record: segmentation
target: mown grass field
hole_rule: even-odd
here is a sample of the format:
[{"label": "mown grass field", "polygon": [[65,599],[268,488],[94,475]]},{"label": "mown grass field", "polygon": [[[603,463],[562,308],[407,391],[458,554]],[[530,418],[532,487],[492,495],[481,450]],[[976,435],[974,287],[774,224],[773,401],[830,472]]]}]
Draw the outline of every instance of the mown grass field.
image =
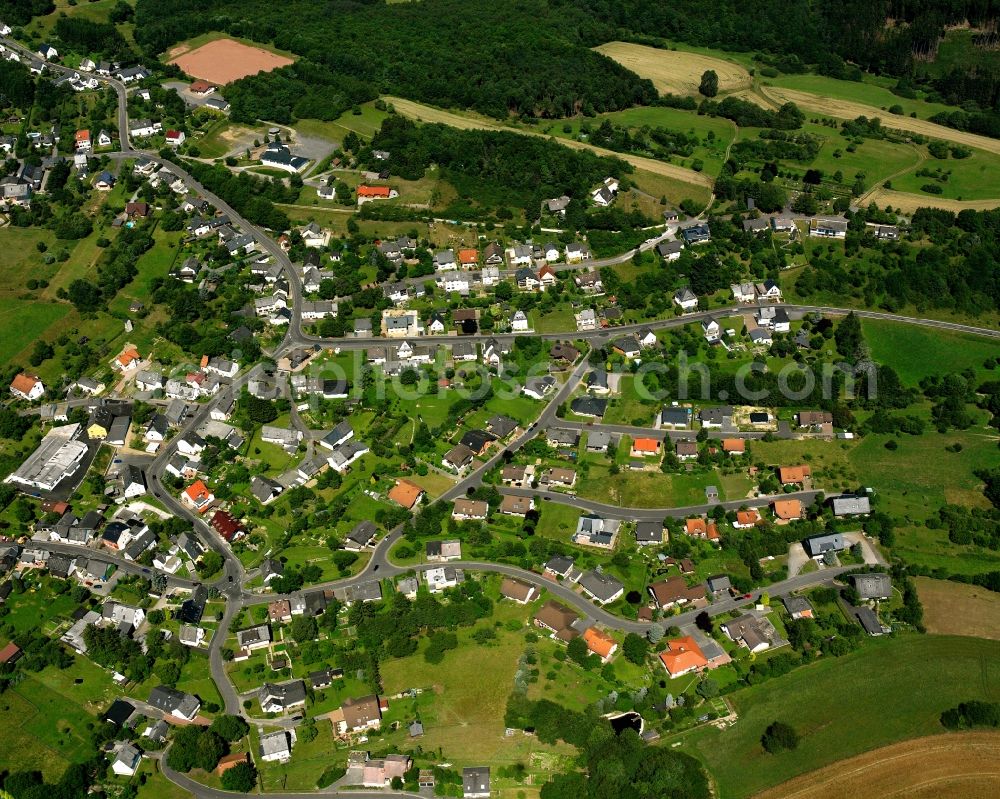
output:
[{"label": "mown grass field", "polygon": [[[899,639],[887,638],[868,641],[862,649],[839,659],[823,659],[780,678],[730,694],[740,719],[728,729],[705,728],[681,738],[683,750],[700,757],[715,778],[720,799],[741,799],[802,774],[872,749],[906,739],[940,732],[939,713],[968,699],[1000,700],[1000,643],[970,638],[914,635]],[[791,723],[802,738],[796,751],[767,755],[760,745],[760,735],[775,719]],[[919,690],[932,685],[934,690]]]},{"label": "mown grass field", "polygon": [[[830,87],[824,86],[823,93],[773,85],[760,89],[761,95],[774,105],[790,101],[796,103],[803,111],[844,119],[855,119],[859,116],[876,117],[880,118],[884,127],[915,133],[986,150],[993,153],[1000,153],[1000,140],[960,131],[930,122],[923,118],[891,114],[875,105],[849,97],[837,97],[827,91]],[[848,84],[849,88],[862,87],[867,92],[870,84],[839,82]],[[940,106],[939,111],[950,107]],[[815,78],[824,81],[833,79]],[[898,98],[901,105],[904,98]],[[805,76],[812,79],[817,76]]]},{"label": "mown grass field", "polygon": [[923,577],[918,577],[915,581],[919,597],[924,609],[924,623],[930,633],[949,635],[959,635],[1000,640],[1000,594],[977,586]]},{"label": "mown grass field", "polygon": [[[533,737],[518,735],[507,738],[504,734],[504,715],[508,696],[512,690],[518,659],[526,647],[523,633],[496,626],[497,638],[485,646],[471,642],[472,628],[458,628],[459,649],[448,651],[440,664],[428,664],[422,655],[427,643],[422,639],[418,653],[402,659],[388,659],[380,665],[385,692],[388,696],[412,688],[422,688],[425,692],[417,704],[425,732],[419,743],[426,752],[441,748],[446,759],[460,767],[477,763],[491,763],[495,767],[520,762],[527,762],[534,752],[552,752],[566,754],[572,750],[565,746],[550,747],[541,744]],[[496,607],[492,617],[476,626],[492,626],[514,620],[525,622],[528,610],[508,602],[501,602]]]},{"label": "mown grass field", "polygon": [[946,105],[918,99],[909,99],[893,94],[887,86],[879,85],[874,80],[862,82],[842,80],[814,74],[800,74],[798,75],[781,75],[775,78],[762,78],[762,83],[767,87],[771,86],[784,89],[791,89],[837,100],[864,104],[881,111],[879,115],[886,124],[896,116],[888,114],[888,108],[897,105],[901,106],[905,115],[916,112],[918,119],[926,119],[940,112],[955,109]]},{"label": "mown grass field", "polygon": [[975,335],[878,320],[864,319],[861,325],[873,358],[876,362],[891,364],[905,384],[915,387],[923,377],[950,372],[960,372],[971,367],[985,378],[994,373],[983,369],[986,359],[995,359],[1000,353],[997,341]]},{"label": "mown grass field", "polygon": [[734,138],[736,126],[725,118],[700,115],[688,111],[663,107],[638,107],[601,115],[592,119],[573,119],[554,122],[542,130],[558,138],[579,139],[582,122],[588,122],[595,129],[606,119],[614,124],[634,129],[663,127],[675,131],[681,131],[699,137],[702,141],[689,158],[673,157],[672,162],[689,169],[695,159],[701,159],[704,164],[703,170],[707,175],[717,176],[721,170],[727,148]]},{"label": "mown grass field", "polygon": [[[929,157],[916,168],[891,180],[893,190],[912,193],[934,199],[941,198],[962,201],[978,201],[1000,198],[1000,155],[975,148],[970,157],[961,159],[937,159]],[[924,185],[933,185],[942,188],[942,194],[931,194],[921,191]],[[916,174],[924,169],[946,176],[947,180],[938,180],[930,176]]]},{"label": "mown grass field", "polygon": [[581,497],[626,508],[631,507],[660,508],[700,505],[705,503],[705,487],[714,485],[722,491],[718,474],[709,471],[674,474],[666,474],[659,471],[633,471],[626,468],[614,475],[610,474],[608,467],[592,464],[587,476],[579,481],[578,492]]},{"label": "mown grass field", "polygon": [[[889,437],[884,435],[867,435],[850,453],[850,462],[860,483],[875,490],[880,508],[897,518],[896,539],[892,552],[907,562],[958,573],[973,574],[1000,568],[1000,553],[970,545],[959,545],[949,542],[947,530],[931,529],[924,525],[928,517],[945,502],[982,508],[989,505],[982,492],[983,482],[973,473],[978,469],[996,467],[1000,462],[995,429],[978,425],[965,431],[953,431],[943,434],[930,430],[919,436],[901,436],[896,450],[886,449],[885,444]],[[948,451],[946,447],[962,444],[961,452]]]}]

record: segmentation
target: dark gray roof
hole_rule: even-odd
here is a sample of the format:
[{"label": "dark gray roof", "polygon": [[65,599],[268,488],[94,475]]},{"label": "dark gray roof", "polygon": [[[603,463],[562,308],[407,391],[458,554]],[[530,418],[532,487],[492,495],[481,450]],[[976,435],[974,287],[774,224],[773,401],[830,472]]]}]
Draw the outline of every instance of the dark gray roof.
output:
[{"label": "dark gray roof", "polygon": [[661,543],[663,540],[663,525],[659,522],[637,522],[635,528],[635,535],[637,543]]},{"label": "dark gray roof", "polygon": [[868,574],[859,574],[853,576],[854,585],[859,595],[863,599],[877,599],[891,596],[892,590],[892,583],[889,575],[882,573],[872,573]]}]

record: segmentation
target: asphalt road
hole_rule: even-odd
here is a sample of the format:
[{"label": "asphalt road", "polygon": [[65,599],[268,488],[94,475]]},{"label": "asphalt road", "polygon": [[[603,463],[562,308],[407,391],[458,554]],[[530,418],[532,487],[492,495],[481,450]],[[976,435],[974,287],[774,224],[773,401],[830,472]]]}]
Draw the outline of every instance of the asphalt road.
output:
[{"label": "asphalt road", "polygon": [[744,507],[758,508],[767,506],[778,499],[800,499],[807,507],[822,491],[806,491],[749,498],[682,507],[648,508],[623,507],[581,498],[573,494],[529,488],[515,488],[503,487],[500,493],[516,496],[533,497],[544,502],[553,502],[570,506],[586,512],[610,518],[622,518],[626,521],[660,521],[667,517],[676,518],[685,518],[710,513],[716,508],[720,506],[726,510],[737,510]]}]

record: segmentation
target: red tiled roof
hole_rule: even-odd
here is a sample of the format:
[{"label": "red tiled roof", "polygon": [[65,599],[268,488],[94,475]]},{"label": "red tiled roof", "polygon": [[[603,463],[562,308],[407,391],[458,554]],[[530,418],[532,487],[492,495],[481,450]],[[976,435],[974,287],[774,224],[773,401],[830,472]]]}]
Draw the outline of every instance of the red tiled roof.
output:
[{"label": "red tiled roof", "polygon": [[360,197],[383,198],[388,198],[390,195],[390,187],[386,186],[371,186],[363,184],[358,186],[357,191],[357,196]]},{"label": "red tiled roof", "polygon": [[17,374],[9,387],[24,394],[29,394],[39,380],[36,376],[25,373]]}]

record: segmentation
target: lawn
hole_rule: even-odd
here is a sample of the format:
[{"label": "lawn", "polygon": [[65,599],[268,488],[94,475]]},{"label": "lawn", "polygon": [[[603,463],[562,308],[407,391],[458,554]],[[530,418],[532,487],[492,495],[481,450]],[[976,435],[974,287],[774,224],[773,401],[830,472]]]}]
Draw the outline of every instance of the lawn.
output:
[{"label": "lawn", "polygon": [[979,371],[987,380],[990,373],[983,370],[983,363],[988,359],[995,359],[999,353],[996,341],[975,335],[878,320],[864,319],[861,325],[874,361],[891,365],[906,385],[915,386],[926,376],[962,371],[969,368]]},{"label": "lawn", "polygon": [[[892,179],[892,190],[907,192],[929,197],[940,197],[961,200],[980,200],[997,198],[1000,194],[1000,155],[974,148],[970,157],[961,159],[937,159],[929,157],[915,169]],[[928,184],[939,186],[943,193],[931,195],[921,191],[921,187]],[[917,174],[925,170],[931,171],[935,176]]]},{"label": "lawn", "polygon": [[262,787],[266,790],[310,791],[315,789],[317,777],[333,762],[337,749],[330,722],[325,719],[318,719],[316,723],[318,728],[318,736],[311,742],[297,741],[293,749],[293,757],[288,764],[258,762]]},{"label": "lawn", "polygon": [[768,466],[796,465],[806,463],[811,467],[814,486],[831,492],[854,485],[856,481],[855,466],[851,459],[852,445],[844,442],[832,442],[816,440],[778,440],[770,442],[753,441],[749,448],[753,462],[762,462]]},{"label": "lawn", "polygon": [[[850,142],[839,134],[839,130],[811,122],[803,124],[802,131],[818,137],[822,142],[817,156],[810,162],[802,162],[783,159],[779,161],[790,171],[801,175],[809,168],[819,169],[828,177],[839,171],[848,186],[854,181],[854,176],[861,171],[865,174],[865,184],[869,187],[879,183],[893,175],[918,164],[921,156],[916,148],[906,144],[874,139],[865,139],[851,151],[847,149]],[[738,137],[740,141],[756,141],[762,132],[761,128],[741,128]],[[752,165],[761,166],[763,161],[750,161]]]},{"label": "lawn", "polygon": [[[0,337],[0,362],[6,364],[18,357],[21,352],[29,353],[34,341],[44,337],[45,332],[54,324],[67,316],[71,310],[70,306],[62,303],[39,301],[26,301],[10,298],[0,298],[0,331],[5,331]],[[23,364],[27,365],[26,357]]]},{"label": "lawn", "polygon": [[580,514],[580,511],[568,505],[550,502],[542,502],[540,506],[540,518],[535,531],[538,535],[565,541],[575,532]]},{"label": "lawn", "polygon": [[608,467],[595,464],[590,467],[588,474],[580,479],[578,492],[581,497],[609,504],[630,507],[663,508],[705,504],[705,487],[712,485],[719,487],[719,476],[713,471],[698,471],[689,473],[667,474],[658,471],[633,471],[626,468],[613,475]]},{"label": "lawn", "polygon": [[661,127],[674,131],[681,131],[699,137],[702,142],[687,159],[676,155],[671,161],[687,168],[695,158],[704,161],[704,172],[716,177],[721,170],[726,149],[734,137],[735,125],[724,118],[699,115],[693,112],[663,107],[638,107],[606,114],[587,120],[575,119],[555,122],[543,130],[559,138],[579,138],[581,125],[585,120],[595,129],[606,119],[617,125],[636,130],[646,127],[653,128]]},{"label": "lawn", "polygon": [[[940,732],[939,715],[944,710],[968,699],[1000,700],[1000,643],[980,639],[913,635],[900,639],[887,638],[869,641],[862,649],[840,659],[825,659],[780,678],[730,694],[740,718],[735,725],[723,730],[708,727],[683,738],[683,749],[701,758],[717,782],[719,799],[737,799],[838,760],[900,740]],[[763,730],[776,719],[791,723],[802,738],[796,751],[772,756],[764,753],[759,742]],[[919,690],[919,686],[934,686],[934,691]]]},{"label": "lawn", "polygon": [[[986,571],[1000,564],[1000,555],[977,547],[950,544],[945,530],[932,530],[922,526],[929,514],[946,502],[982,507],[987,505],[982,489],[982,482],[973,474],[976,469],[995,467],[1000,463],[995,432],[991,428],[979,427],[964,431],[941,434],[931,430],[918,437],[906,436],[898,439],[898,449],[890,450],[884,446],[889,437],[884,435],[869,435],[850,452],[850,462],[861,484],[874,488],[881,507],[902,521],[893,552],[907,561],[967,573]],[[962,445],[962,452],[949,452],[945,448],[957,443]]]},{"label": "lawn", "polygon": [[[105,674],[106,684],[99,689],[90,678],[99,668],[78,657],[76,665],[64,672],[48,669],[40,674],[29,675],[19,685],[0,696],[0,722],[4,730],[4,746],[0,748],[0,770],[40,769],[49,781],[57,779],[68,764],[85,760],[93,754],[88,726],[93,723],[99,702],[102,710],[107,687],[111,683]],[[89,711],[84,704],[87,700],[92,704]],[[75,685],[74,679],[81,679],[80,685]],[[82,673],[78,669],[86,663]]]},{"label": "lawn", "polygon": [[[516,762],[526,762],[534,750],[568,752],[568,747],[553,748],[541,745],[535,738],[522,735],[504,737],[504,714],[520,656],[525,648],[524,634],[499,627],[494,642],[483,646],[470,641],[470,628],[458,628],[459,648],[446,653],[442,663],[434,665],[423,659],[424,639],[417,654],[401,659],[386,659],[380,665],[385,694],[389,696],[413,688],[425,689],[417,705],[426,734],[418,742],[424,751],[442,749],[444,759],[458,766],[489,763],[495,767]],[[515,619],[525,622],[527,612],[523,607],[501,602],[487,624]],[[406,720],[409,707],[395,708]],[[396,700],[401,703],[413,706],[410,700]]]},{"label": "lawn", "polygon": [[334,122],[324,122],[319,120],[303,119],[296,123],[295,128],[301,135],[322,138],[332,141],[338,142],[342,140],[347,131],[353,131],[363,138],[370,139],[380,128],[383,120],[387,117],[386,113],[375,108],[373,103],[365,103],[358,107],[362,113],[356,114],[352,111],[346,112]]}]

